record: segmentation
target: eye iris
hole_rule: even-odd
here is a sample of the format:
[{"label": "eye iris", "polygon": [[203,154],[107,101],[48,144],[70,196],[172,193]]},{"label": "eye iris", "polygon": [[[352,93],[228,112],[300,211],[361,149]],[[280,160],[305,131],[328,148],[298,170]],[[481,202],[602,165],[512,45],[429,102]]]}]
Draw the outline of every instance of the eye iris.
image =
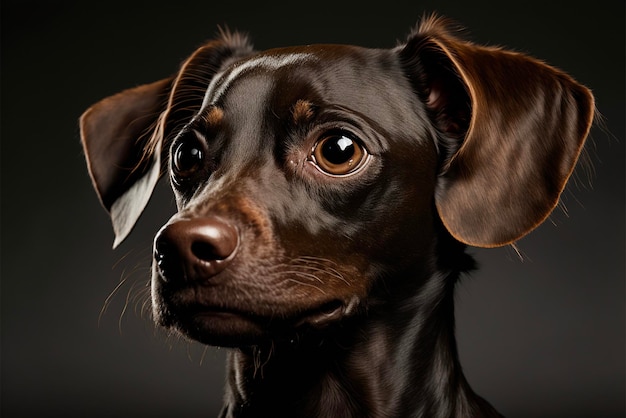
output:
[{"label": "eye iris", "polygon": [[319,141],[315,147],[313,152],[314,160],[318,168],[328,174],[335,175],[346,175],[355,171],[360,165],[366,155],[366,151],[362,147],[357,141],[344,134],[334,134],[326,137]]},{"label": "eye iris", "polygon": [[176,149],[174,156],[174,167],[178,174],[182,176],[192,174],[198,167],[203,158],[203,153],[199,145],[193,142],[182,142]]}]

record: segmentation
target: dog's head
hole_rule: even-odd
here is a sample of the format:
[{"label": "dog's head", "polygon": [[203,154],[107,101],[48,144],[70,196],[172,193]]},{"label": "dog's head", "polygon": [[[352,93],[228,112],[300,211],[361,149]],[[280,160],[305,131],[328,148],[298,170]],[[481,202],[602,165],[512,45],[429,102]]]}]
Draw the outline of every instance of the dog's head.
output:
[{"label": "dog's head", "polygon": [[505,245],[519,239],[541,223],[553,210],[578,158],[593,117],[593,99],[589,91],[558,70],[523,55],[464,42],[451,35],[440,20],[428,19],[403,44],[391,49],[367,49],[353,46],[319,45],[255,52],[243,36],[225,34],[196,51],[173,77],[119,93],[94,105],[81,117],[81,133],[94,185],[113,222],[117,244],[128,235],[148,200],[162,170],[168,172],[179,210],[156,236],[152,288],[155,319],[203,342],[221,345],[252,344],[263,339],[286,335],[302,327],[321,327],[363,310],[377,282],[385,278],[393,288],[395,277],[432,275],[434,250],[442,230],[462,244],[489,247]]}]

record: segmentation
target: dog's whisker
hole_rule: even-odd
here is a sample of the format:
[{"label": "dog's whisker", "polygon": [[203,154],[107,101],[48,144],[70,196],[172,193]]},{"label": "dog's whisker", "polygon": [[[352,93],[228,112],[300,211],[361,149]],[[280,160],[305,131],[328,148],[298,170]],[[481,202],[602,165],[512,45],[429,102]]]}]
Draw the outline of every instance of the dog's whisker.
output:
[{"label": "dog's whisker", "polygon": [[151,299],[148,297],[147,297],[142,304],[141,309],[141,316],[144,317],[145,315],[149,315],[151,312]]},{"label": "dog's whisker", "polygon": [[126,277],[122,277],[120,281],[105,300],[101,309],[98,319],[98,324],[100,324],[102,318],[106,312],[113,298],[125,283],[126,283],[127,279]]},{"label": "dog's whisker", "polygon": [[329,269],[328,272],[334,273],[333,276],[339,279],[345,283],[346,285],[351,286],[351,283],[338,271],[334,269]]},{"label": "dog's whisker", "polygon": [[299,266],[302,268],[314,269],[317,271],[323,272],[338,279],[342,281],[348,285],[350,285],[350,284],[341,273],[337,270],[333,268],[327,267],[320,268],[311,266]]},{"label": "dog's whisker", "polygon": [[140,290],[137,300],[137,304],[141,303],[140,308],[140,314],[143,319],[146,315],[150,315],[152,311],[152,307],[151,290],[150,281],[144,288]]},{"label": "dog's whisker", "polygon": [[331,260],[313,256],[301,256],[288,261],[292,268],[310,270],[326,274],[334,277],[344,282],[346,285],[351,286],[351,283],[337,269],[330,266],[331,265],[337,265],[337,263]]},{"label": "dog's whisker", "polygon": [[296,261],[302,261],[306,263],[311,263],[320,264],[326,267],[327,266],[331,264],[333,265],[337,265],[338,264],[334,261],[329,259],[313,256],[301,256],[293,260]]},{"label": "dog's whisker", "polygon": [[[299,268],[316,270],[332,276],[342,281],[350,287],[350,282],[336,269],[326,265],[325,261],[331,262],[331,260],[317,259],[315,260],[305,260],[305,263],[314,265],[299,264],[295,264]],[[332,262],[332,265],[337,263]]]},{"label": "dog's whisker", "polygon": [[122,326],[123,318],[126,312],[128,304],[126,302],[120,314],[118,321],[118,330],[121,335],[122,333]]},{"label": "dog's whisker", "polygon": [[287,274],[293,274],[299,277],[304,278],[311,279],[323,284],[324,283],[322,279],[313,274],[294,270],[286,270],[288,271],[283,271],[280,273]]},{"label": "dog's whisker", "polygon": [[264,353],[264,349],[260,347],[255,348],[253,352],[253,364],[254,366],[253,377],[256,377],[259,372],[261,380],[264,376],[263,371],[265,366],[270,360],[273,354],[274,350],[274,342],[272,341],[267,349],[267,353],[263,361]]},{"label": "dog's whisker", "polygon": [[188,342],[186,345],[186,350],[187,356],[189,360],[189,361],[193,363],[193,356],[191,350],[192,346],[191,343]]},{"label": "dog's whisker", "polygon": [[522,262],[525,260],[524,255],[516,243],[511,243],[510,245],[515,252],[516,254]]},{"label": "dog's whisker", "polygon": [[119,258],[117,262],[112,266],[112,270],[115,270],[118,266],[121,263],[130,256],[133,252],[133,250],[131,249],[125,254]]},{"label": "dog's whisker", "polygon": [[[136,290],[139,284],[144,282],[145,272],[145,265],[146,257],[140,257],[136,264],[131,268],[124,267],[120,275],[120,281],[110,293],[105,300],[98,316],[98,326],[102,323],[104,316],[113,302],[115,296],[119,294],[123,286],[130,283],[130,287],[126,294],[123,308],[118,319],[118,327],[121,333],[121,324],[126,311],[131,303],[136,304],[139,299],[143,299],[145,292]],[[119,267],[121,263],[125,262],[133,254],[138,252],[130,250],[116,262],[113,269]],[[141,277],[140,281],[135,280],[137,277]]]},{"label": "dog's whisker", "polygon": [[302,282],[298,280],[292,278],[288,278],[284,280],[287,281],[295,283],[299,285],[300,285],[313,288],[317,290],[323,294],[326,295],[326,292],[322,289],[319,287],[312,284]]},{"label": "dog's whisker", "polygon": [[143,317],[145,312],[146,303],[151,301],[149,297],[150,293],[149,292],[150,289],[144,286],[143,288],[135,289],[133,299],[133,303],[135,307],[135,313],[139,314],[140,317]]},{"label": "dog's whisker", "polygon": [[290,265],[294,268],[302,269],[303,270],[316,271],[323,272],[330,271],[334,271],[334,270],[327,268],[323,266],[318,266],[302,264],[298,263],[299,264],[293,263]]},{"label": "dog's whisker", "polygon": [[120,316],[118,320],[118,328],[121,335],[122,332],[122,324],[124,316],[127,310],[130,303],[133,291],[135,288],[136,283],[132,285],[131,286],[129,290],[128,290],[124,305],[120,314]]},{"label": "dog's whisker", "polygon": [[200,358],[199,365],[202,366],[206,355],[209,347],[206,345],[205,345],[202,353]]}]

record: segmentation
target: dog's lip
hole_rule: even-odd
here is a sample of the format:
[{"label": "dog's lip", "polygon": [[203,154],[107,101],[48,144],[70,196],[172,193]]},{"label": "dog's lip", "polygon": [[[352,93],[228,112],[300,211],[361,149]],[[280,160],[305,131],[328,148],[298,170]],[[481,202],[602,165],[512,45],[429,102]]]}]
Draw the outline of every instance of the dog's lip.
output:
[{"label": "dog's lip", "polygon": [[306,328],[320,329],[353,313],[358,305],[358,298],[355,297],[348,301],[336,299],[325,302],[292,315],[288,314],[260,315],[243,309],[199,304],[192,305],[177,313],[179,328],[194,339],[216,345],[236,345],[255,338],[271,338]]},{"label": "dog's lip", "polygon": [[241,345],[247,345],[264,336],[266,333],[262,322],[258,321],[254,316],[236,310],[197,305],[175,312],[176,320],[173,326],[187,336],[202,343],[216,346],[235,347]]},{"label": "dog's lip", "polygon": [[176,315],[185,320],[203,319],[212,318],[223,319],[244,320],[253,323],[261,323],[261,317],[258,316],[244,310],[233,308],[219,306],[200,304],[192,304],[178,311]]},{"label": "dog's lip", "polygon": [[202,317],[237,318],[264,325],[271,326],[272,323],[277,323],[282,322],[297,327],[306,323],[314,325],[338,318],[351,311],[350,304],[338,299],[335,299],[303,310],[300,312],[292,315],[283,313],[267,314],[258,314],[248,310],[230,307],[199,304],[195,304],[184,309],[182,316],[187,318]]}]

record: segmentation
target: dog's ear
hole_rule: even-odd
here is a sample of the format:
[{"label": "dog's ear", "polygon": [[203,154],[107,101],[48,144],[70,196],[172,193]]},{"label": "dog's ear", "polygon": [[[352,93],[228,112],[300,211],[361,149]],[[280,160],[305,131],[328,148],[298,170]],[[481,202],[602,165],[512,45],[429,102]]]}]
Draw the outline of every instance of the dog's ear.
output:
[{"label": "dog's ear", "polygon": [[167,143],[176,132],[191,119],[200,108],[207,88],[216,72],[228,62],[251,53],[252,49],[245,36],[235,33],[222,32],[220,39],[212,41],[197,50],[184,62],[176,76],[127,90],[102,100],[88,109],[80,118],[80,132],[89,170],[94,186],[103,205],[110,214],[115,234],[114,248],[123,241],[130,232],[147,204],[162,171],[162,151],[167,150]]},{"label": "dog's ear", "polygon": [[496,48],[479,46],[459,39],[451,34],[442,20],[433,17],[424,21],[401,48],[401,58],[418,93],[426,105],[437,128],[441,166],[435,199],[438,212],[446,228],[457,240],[473,246],[490,247],[506,245],[520,238],[542,223],[555,207],[578,158],[593,121],[594,101],[590,91],[562,72],[528,56]]},{"label": "dog's ear", "polygon": [[[103,205],[110,213],[115,234],[114,248],[128,235],[144,208],[158,180],[160,172],[160,153],[156,152],[149,158],[144,158],[144,149],[147,144],[154,141],[150,138],[161,133],[156,132],[157,121],[165,108],[172,80],[166,79],[154,83],[127,90],[105,99],[90,107],[80,118],[80,128],[81,138],[93,184]],[[160,143],[160,137],[153,142]]]}]

